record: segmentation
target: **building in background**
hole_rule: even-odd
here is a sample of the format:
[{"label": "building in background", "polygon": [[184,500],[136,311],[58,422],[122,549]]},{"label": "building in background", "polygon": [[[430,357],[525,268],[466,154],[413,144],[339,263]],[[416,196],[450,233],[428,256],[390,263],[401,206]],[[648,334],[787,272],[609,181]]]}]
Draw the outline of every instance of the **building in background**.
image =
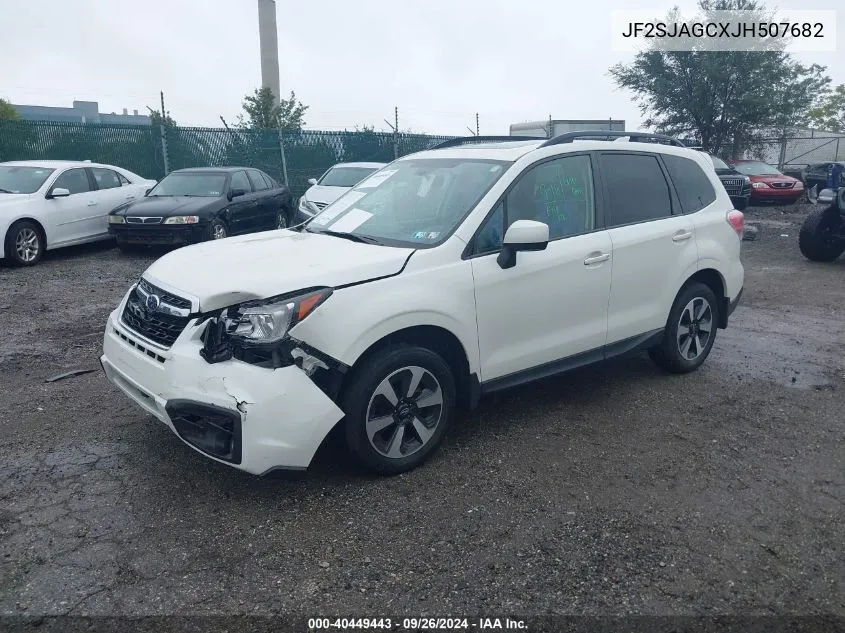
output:
[{"label": "building in background", "polygon": [[11,104],[22,120],[59,122],[94,123],[136,125],[150,125],[150,116],[139,114],[137,109],[131,114],[124,108],[122,114],[110,113],[100,113],[98,102],[84,101],[73,101],[72,107],[61,107]]},{"label": "building in background", "polygon": [[609,119],[593,120],[559,120],[548,119],[539,121],[517,123],[510,125],[510,136],[522,136],[551,137],[569,132],[589,130],[620,131],[625,131],[625,121]]}]

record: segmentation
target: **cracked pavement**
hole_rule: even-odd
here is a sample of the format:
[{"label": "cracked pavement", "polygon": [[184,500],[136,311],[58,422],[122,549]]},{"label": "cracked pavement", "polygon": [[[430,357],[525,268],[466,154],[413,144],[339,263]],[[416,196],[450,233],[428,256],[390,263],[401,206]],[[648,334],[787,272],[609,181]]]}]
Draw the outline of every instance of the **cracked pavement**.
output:
[{"label": "cracked pavement", "polygon": [[712,355],[699,373],[680,377],[661,375],[644,356],[607,363],[486,398],[478,411],[460,415],[437,456],[417,471],[384,479],[361,474],[345,455],[341,438],[331,435],[309,472],[256,478],[204,459],[128,400],[98,372],[47,384],[44,379],[70,369],[97,367],[105,318],[155,254],[124,256],[107,244],[53,251],[35,269],[0,268],[0,430],[0,615],[338,614],[406,616],[491,613],[624,615],[629,614],[845,614],[845,450],[845,332],[841,307],[845,301],[845,257],[830,265],[807,263],[797,251],[798,226],[807,208],[749,208],[746,220],[760,228],[756,241],[744,243],[746,293],[728,331],[719,331]]}]

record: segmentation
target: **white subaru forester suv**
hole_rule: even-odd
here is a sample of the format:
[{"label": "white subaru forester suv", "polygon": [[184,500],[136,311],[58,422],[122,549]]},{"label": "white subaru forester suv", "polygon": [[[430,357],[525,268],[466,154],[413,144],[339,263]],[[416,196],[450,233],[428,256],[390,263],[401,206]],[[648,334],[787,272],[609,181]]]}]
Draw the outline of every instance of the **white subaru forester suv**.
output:
[{"label": "white subaru forester suv", "polygon": [[258,475],[277,468],[306,469],[326,435],[341,421],[350,450],[366,468],[385,474],[407,471],[423,462],[440,444],[458,407],[474,407],[482,395],[619,355],[644,350],[667,372],[692,372],[703,363],[743,292],[744,271],[739,258],[744,215],[734,209],[708,157],[670,138],[646,133],[580,132],[545,140],[514,137],[477,137],[448,141],[433,149],[401,158],[368,177],[304,226],[199,244],[171,252],[150,265],[108,319],[101,362],[107,377],[142,408],[163,422],[191,447],[217,461]]}]

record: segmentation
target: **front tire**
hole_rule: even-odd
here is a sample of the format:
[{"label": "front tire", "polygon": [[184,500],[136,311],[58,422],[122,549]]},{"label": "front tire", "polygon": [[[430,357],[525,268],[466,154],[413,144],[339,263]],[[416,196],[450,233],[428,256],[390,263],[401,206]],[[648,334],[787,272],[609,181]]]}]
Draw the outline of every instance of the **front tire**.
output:
[{"label": "front tire", "polygon": [[6,257],[16,266],[33,266],[39,262],[43,255],[46,246],[44,238],[39,227],[34,222],[23,220],[14,223],[9,229],[5,237],[4,249]]},{"label": "front tire", "polygon": [[293,219],[293,214],[291,210],[283,206],[277,213],[276,221],[276,225],[275,229],[280,230],[290,228],[294,224]]},{"label": "front tire", "polygon": [[799,232],[799,248],[801,252],[808,260],[818,262],[831,262],[837,259],[845,250],[845,239],[836,237],[836,230],[841,228],[841,221],[837,209],[827,209],[813,210],[805,220]]},{"label": "front tire", "polygon": [[224,239],[229,236],[228,229],[225,223],[218,218],[214,218],[210,222],[208,226],[206,240],[215,240]]},{"label": "front tire", "polygon": [[677,296],[669,315],[662,342],[648,350],[651,359],[662,369],[671,373],[682,374],[692,372],[701,366],[711,351],[715,339],[719,316],[717,299],[711,288],[700,282],[694,282],[685,286]]},{"label": "front tire", "polygon": [[355,372],[343,398],[344,422],[348,447],[356,459],[369,471],[384,475],[391,475],[411,470],[426,461],[442,442],[454,412],[456,399],[454,378],[450,367],[439,355],[425,348],[402,344],[390,347],[367,359]]}]

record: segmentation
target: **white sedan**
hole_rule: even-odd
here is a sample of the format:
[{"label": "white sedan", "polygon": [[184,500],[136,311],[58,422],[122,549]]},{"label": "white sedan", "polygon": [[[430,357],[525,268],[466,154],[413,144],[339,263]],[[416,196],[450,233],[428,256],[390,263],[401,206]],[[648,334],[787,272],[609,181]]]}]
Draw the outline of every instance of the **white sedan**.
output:
[{"label": "white sedan", "polygon": [[337,164],[328,169],[319,179],[312,178],[307,181],[311,186],[300,199],[298,207],[297,223],[311,219],[326,207],[374,172],[386,166],[386,163],[370,162],[351,162]]},{"label": "white sedan", "polygon": [[122,168],[85,161],[45,161],[0,162],[0,257],[14,264],[28,266],[36,264],[46,250],[101,240],[109,239],[107,216],[111,210],[130,200],[142,197],[157,183]]}]

